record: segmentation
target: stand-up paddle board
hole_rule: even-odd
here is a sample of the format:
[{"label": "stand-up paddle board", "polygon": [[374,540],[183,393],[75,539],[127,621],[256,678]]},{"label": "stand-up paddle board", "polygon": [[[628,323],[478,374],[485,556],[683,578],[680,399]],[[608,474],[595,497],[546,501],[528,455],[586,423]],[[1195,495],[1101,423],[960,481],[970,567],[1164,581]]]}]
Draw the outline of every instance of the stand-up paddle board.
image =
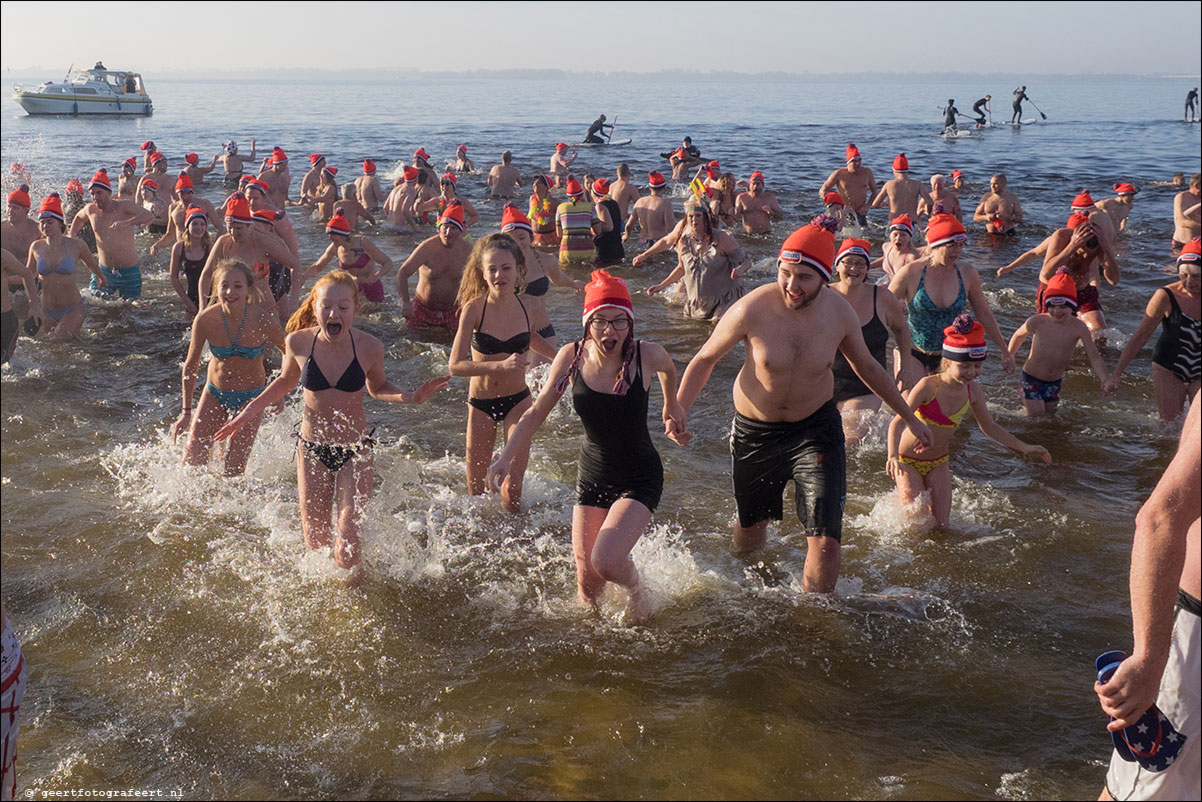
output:
[{"label": "stand-up paddle board", "polygon": [[594,143],[576,143],[571,145],[572,148],[588,148],[610,146],[621,146],[630,144],[633,140],[629,138],[628,138],[608,142]]}]

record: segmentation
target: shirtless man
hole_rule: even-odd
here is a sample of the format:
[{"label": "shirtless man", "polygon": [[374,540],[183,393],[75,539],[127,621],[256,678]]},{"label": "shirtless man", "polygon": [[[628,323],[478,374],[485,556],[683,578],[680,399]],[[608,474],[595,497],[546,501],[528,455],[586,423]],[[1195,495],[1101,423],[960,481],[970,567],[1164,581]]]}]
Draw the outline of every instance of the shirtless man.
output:
[{"label": "shirtless man", "polygon": [[819,197],[824,199],[828,190],[837,185],[845,204],[844,217],[850,217],[862,228],[867,225],[867,214],[870,200],[877,194],[877,186],[870,169],[862,166],[862,157],[857,147],[849,142],[845,152],[846,166],[833,172],[824,183],[819,191]]},{"label": "shirtless man", "polygon": [[30,245],[41,237],[38,223],[30,217],[31,200],[27,185],[23,184],[7,196],[7,219],[0,226],[0,245],[14,255],[24,264]]},{"label": "shirtless man", "polygon": [[1189,188],[1175,196],[1173,205],[1174,229],[1172,244],[1172,252],[1176,253],[1202,231],[1202,174],[1194,173],[1190,180]]},{"label": "shirtless man", "polygon": [[143,168],[144,172],[149,172],[155,160],[155,156],[159,154],[156,144],[153,141],[149,140],[141,144],[141,149],[144,153],[143,158]]},{"label": "shirtless man", "polygon": [[252,139],[250,155],[244,157],[239,154],[237,143],[232,141],[226,144],[224,153],[218,156],[218,160],[222,163],[224,170],[223,183],[225,187],[232,188],[236,187],[243,172],[246,161],[254,162],[256,158],[256,140]]},{"label": "shirtless man", "polygon": [[277,147],[272,150],[270,161],[270,169],[262,172],[259,178],[268,185],[269,189],[268,195],[275,209],[283,209],[288,203],[288,198],[291,181],[291,177],[288,165],[288,158],[282,148]]},{"label": "shirtless man", "polygon": [[355,179],[354,183],[356,198],[361,205],[370,212],[374,212],[380,209],[384,201],[384,196],[376,174],[376,164],[370,159],[365,159],[363,163],[363,174]]},{"label": "shirtless man", "polygon": [[639,245],[645,250],[659,239],[668,235],[677,224],[671,200],[664,195],[667,188],[667,180],[661,173],[653,171],[648,174],[650,194],[639,198],[635,201],[625,224],[623,242],[628,241],[633,228],[637,226],[640,232]]},{"label": "shirtless man", "polygon": [[924,447],[933,444],[931,431],[914,415],[883,367],[872,357],[864,342],[857,314],[843,297],[827,287],[836,252],[833,233],[815,221],[792,233],[779,254],[777,281],[749,292],[723,315],[710,337],[685,370],[677,399],[687,415],[718,362],[741,342],[745,345],[744,362],[733,387],[736,414],[731,439],[734,490],[739,517],[734,530],[734,549],[739,552],[759,551],[765,544],[768,519],[782,519],[782,491],[791,478],[794,482],[798,513],[808,544],[802,585],[807,592],[833,593],[840,569],[842,521],[846,489],[845,448],[841,417],[833,399],[834,380],[830,369],[837,351],[842,353],[866,385],[900,415]]},{"label": "shirtless man", "polygon": [[[458,312],[456,298],[464,269],[472,248],[464,240],[463,208],[452,200],[439,221],[438,234],[423,241],[403,263],[397,275],[396,284],[403,312],[410,328],[441,327],[453,332],[458,328]],[[411,302],[408,284],[409,277],[416,271],[419,275],[415,296]]]},{"label": "shirtless man", "polygon": [[757,170],[751,173],[748,184],[748,190],[739,194],[735,201],[735,213],[741,220],[745,233],[750,234],[763,234],[770,233],[772,220],[783,220],[783,212],[775,195],[764,189],[765,180],[763,173]]},{"label": "shirtless man", "polygon": [[622,221],[626,220],[629,215],[630,206],[640,198],[639,189],[630,182],[630,170],[627,164],[619,163],[616,169],[616,180],[611,183],[609,195],[618,204]]},{"label": "shirtless man", "polygon": [[555,187],[564,187],[571,165],[578,159],[578,153],[574,150],[569,158],[567,155],[568,147],[566,143],[560,142],[555,145],[555,151],[550,159],[550,172],[555,178]]},{"label": "shirtless man", "polygon": [[929,202],[926,197],[919,203],[918,210],[919,216],[928,218],[937,212],[934,211],[936,205],[941,206],[943,212],[954,215],[958,220],[962,220],[962,211],[958,194],[946,185],[946,177],[941,174],[935,174],[930,178],[931,189],[929,195]]},{"label": "shirtless man", "polygon": [[1040,278],[1040,284],[1036,300],[1037,313],[1046,312],[1043,296],[1048,282],[1061,266],[1067,267],[1077,289],[1078,315],[1088,326],[1097,343],[1103,344],[1105,340],[1101,333],[1106,326],[1098,290],[1100,264],[1102,276],[1112,285],[1119,284],[1120,274],[1111,245],[1098,231],[1092,221],[1080,214],[1072,214],[1064,228],[1058,230],[1050,236]]},{"label": "shirtless man", "polygon": [[1108,215],[1116,231],[1120,232],[1125,231],[1126,223],[1133,206],[1134,199],[1139,190],[1132,184],[1124,182],[1114,185],[1115,197],[1101,200],[1096,203],[1098,210]]},{"label": "shirtless man", "polygon": [[914,219],[919,219],[919,199],[931,206],[932,200],[922,183],[908,177],[909,167],[908,160],[905,154],[901,153],[893,160],[893,170],[894,178],[885,182],[871,204],[872,208],[880,208],[888,204],[890,220],[902,215],[907,215]]},{"label": "shirtless man", "polygon": [[360,219],[365,219],[368,225],[375,226],[375,220],[370,211],[360,203],[357,198],[354,184],[348,183],[341,187],[341,199],[334,203],[332,216],[337,214],[341,211],[347,220],[352,231],[357,230],[357,225]]},{"label": "shirtless man", "polygon": [[139,201],[141,206],[151,212],[155,217],[146,225],[146,229],[150,234],[166,235],[169,228],[169,213],[170,205],[167,200],[159,197],[159,185],[154,179],[145,178],[141,184]]},{"label": "shirtless man", "polygon": [[209,166],[205,167],[199,167],[199,155],[195,152],[186,154],[184,158],[187,166],[185,167],[184,171],[192,181],[194,185],[198,185],[203,184],[204,177],[215,169],[218,157],[214,156]]},{"label": "shirtless man", "polygon": [[315,153],[309,155],[311,165],[302,178],[299,190],[299,199],[295,205],[310,205],[314,200],[314,196],[317,192],[320,182],[321,172],[326,165],[326,160],[323,154]]},{"label": "shirtless man", "polygon": [[1007,234],[1016,233],[1017,226],[1023,222],[1023,214],[1020,202],[1014,194],[1006,189],[1007,181],[1005,174],[998,173],[991,177],[990,192],[985,194],[974,212],[973,221],[986,223],[987,232],[995,234]]},{"label": "shirtless man", "polygon": [[[246,194],[252,214],[266,210],[277,212],[271,224],[271,233],[279,239],[283,241],[289,252],[296,258],[299,266],[299,246],[294,228],[286,214],[272,205],[262,181],[248,182]],[[222,218],[212,216],[211,220],[217,220]]]},{"label": "shirtless man", "polygon": [[395,185],[384,205],[386,223],[398,232],[409,232],[415,224],[415,210],[418,194],[417,190],[418,170],[411,166],[404,166],[402,175]]},{"label": "shirtless man", "polygon": [[1088,191],[1084,191],[1074,198],[1069,213],[1085,215],[1093,225],[1094,229],[1105,241],[1109,245],[1109,249],[1113,255],[1117,242],[1117,231],[1110,216],[1098,208]]},{"label": "shirtless man", "polygon": [[491,197],[508,200],[514,197],[516,193],[516,187],[522,186],[520,174],[517,168],[512,166],[512,153],[506,149],[501,155],[501,163],[493,166],[487,177]]},{"label": "shirtless man", "polygon": [[[1202,408],[1193,402],[1183,429],[1176,454],[1136,517],[1129,572],[1129,587],[1134,643],[1132,655],[1121,661],[1107,682],[1094,685],[1103,712],[1114,719],[1106,727],[1113,733],[1138,725],[1145,712],[1155,705],[1183,736],[1177,759],[1162,771],[1147,771],[1147,760],[1131,762],[1113,754],[1101,799],[1198,799],[1202,793],[1199,744],[1202,737],[1199,727],[1199,598],[1202,593],[1202,519],[1198,518],[1202,497]],[[1128,572],[1115,570],[1115,579]]]},{"label": "shirtless man", "polygon": [[[93,176],[90,185],[90,194],[93,200],[77,213],[70,226],[69,236],[75,237],[86,221],[91,224],[96,239],[99,265],[106,282],[103,288],[104,294],[109,295],[115,292],[125,299],[135,299],[141,296],[142,279],[134,236],[135,226],[148,224],[155,218],[153,213],[134,202],[115,198],[106,172],[102,169]],[[92,291],[100,292],[102,288],[94,275],[91,284]]]},{"label": "shirtless man", "polygon": [[117,198],[123,200],[137,200],[138,190],[142,176],[137,176],[137,162],[135,158],[131,157],[123,161],[118,183]]}]

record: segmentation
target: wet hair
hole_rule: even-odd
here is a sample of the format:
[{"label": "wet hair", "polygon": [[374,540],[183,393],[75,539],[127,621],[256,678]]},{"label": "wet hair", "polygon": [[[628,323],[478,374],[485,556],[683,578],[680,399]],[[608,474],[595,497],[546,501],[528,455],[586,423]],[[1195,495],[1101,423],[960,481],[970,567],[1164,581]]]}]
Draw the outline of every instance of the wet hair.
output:
[{"label": "wet hair", "polygon": [[618,177],[624,179],[629,177],[630,173],[629,166],[625,163],[619,163],[616,169],[616,173]]},{"label": "wet hair", "polygon": [[262,295],[256,286],[254,273],[243,261],[230,258],[222,260],[215,265],[211,278],[210,298],[213,303],[219,302],[219,286],[221,277],[230,272],[240,272],[247,282],[248,294],[248,300],[259,301]]},{"label": "wet hair", "polygon": [[464,268],[456,301],[457,307],[462,308],[475,299],[488,293],[489,289],[483,274],[484,266],[484,252],[494,250],[502,250],[507,252],[514,258],[519,276],[514,289],[516,295],[524,291],[527,266],[521,247],[508,233],[492,233],[477,241]]},{"label": "wet hair", "polygon": [[511,163],[512,158],[512,154],[508,149],[501,154],[502,163],[507,165]]},{"label": "wet hair", "polygon": [[1194,187],[1202,185],[1202,174],[1196,173],[1191,176],[1190,182],[1190,186]]},{"label": "wet hair", "polygon": [[291,333],[319,325],[314,309],[317,295],[323,288],[335,285],[346,287],[353,292],[354,312],[358,312],[360,305],[360,293],[358,283],[355,277],[347,271],[339,269],[333,269],[322,275],[313,286],[309,294],[289,319],[286,325],[286,331]]}]

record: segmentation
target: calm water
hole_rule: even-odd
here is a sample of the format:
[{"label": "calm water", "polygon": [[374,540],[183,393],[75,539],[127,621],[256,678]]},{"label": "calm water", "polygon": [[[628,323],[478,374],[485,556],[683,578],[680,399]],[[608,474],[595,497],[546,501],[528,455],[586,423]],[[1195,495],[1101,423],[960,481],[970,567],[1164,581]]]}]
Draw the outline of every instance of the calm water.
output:
[{"label": "calm water", "polygon": [[[138,304],[93,303],[81,342],[62,346],[24,340],[3,375],[3,596],[31,664],[21,731],[20,787],[37,790],[141,788],[193,797],[846,798],[1091,798],[1100,790],[1109,743],[1090,683],[1094,655],[1131,645],[1125,574],[1133,516],[1171,456],[1176,436],[1157,424],[1147,357],[1134,364],[1120,393],[1103,400],[1082,357],[1070,372],[1056,421],[1027,423],[1015,385],[992,359],[983,378],[994,415],[1021,438],[1047,445],[1057,462],[1049,467],[1022,460],[966,425],[956,437],[953,527],[925,536],[902,528],[884,469],[884,415],[873,438],[850,454],[843,576],[834,599],[800,592],[804,542],[791,511],[766,551],[747,560],[731,555],[728,432],[736,356],[721,363],[692,414],[693,444],[681,450],[656,434],[666,470],[665,498],[635,557],[658,600],[649,627],[620,628],[616,592],[598,618],[577,608],[569,538],[579,424],[562,404],[536,438],[525,514],[505,516],[494,499],[467,499],[462,482],[466,381],[458,381],[420,410],[368,402],[382,444],[376,451],[377,491],[368,513],[365,585],[351,592],[336,587],[324,558],[302,556],[291,432],[298,405],[263,426],[245,479],[184,472],[165,431],[178,412],[178,369],[188,330],[160,260],[146,260],[146,295]],[[286,148],[299,174],[307,152],[320,151],[349,177],[367,155],[390,168],[421,146],[443,161],[461,141],[485,170],[505,147],[524,171],[543,170],[555,140],[574,141],[601,110],[635,143],[618,151],[581,151],[580,167],[609,173],[620,158],[644,175],[684,133],[739,176],[761,168],[791,218],[770,238],[746,241],[765,282],[783,235],[818,211],[817,189],[852,140],[882,181],[894,154],[905,151],[918,175],[965,170],[970,210],[994,170],[1006,171],[1029,220],[1019,239],[971,242],[965,257],[977,266],[1007,335],[1033,310],[1035,266],[998,281],[992,273],[1061,224],[1081,187],[1104,197],[1115,180],[1145,183],[1199,170],[1199,128],[1175,122],[1187,86],[1179,81],[1030,87],[1049,122],[949,143],[938,137],[938,106],[952,96],[963,110],[988,90],[1006,120],[1010,86],[459,81],[352,83],[166,82],[147,77],[157,111],[151,119],[35,119],[3,101],[2,158],[34,169],[36,197],[138,152],[150,138],[178,164],[190,149],[208,157],[230,138]],[[1168,282],[1171,190],[1144,189],[1119,250],[1123,284],[1103,291],[1113,346],[1103,356],[1112,365],[1154,288]],[[449,339],[413,340],[392,303],[368,312],[361,325],[387,342],[389,375],[408,388],[445,369]],[[682,318],[669,299],[636,297],[640,335],[664,343],[683,369],[710,329]],[[548,299],[560,332],[578,332],[579,298],[557,287]],[[289,210],[310,262],[325,245],[320,226]],[[485,202],[482,176],[459,183],[493,228],[501,210]],[[617,269],[637,290],[671,269],[664,259],[649,270]],[[372,234],[399,263],[417,238]],[[884,238],[878,211],[871,239]]]}]

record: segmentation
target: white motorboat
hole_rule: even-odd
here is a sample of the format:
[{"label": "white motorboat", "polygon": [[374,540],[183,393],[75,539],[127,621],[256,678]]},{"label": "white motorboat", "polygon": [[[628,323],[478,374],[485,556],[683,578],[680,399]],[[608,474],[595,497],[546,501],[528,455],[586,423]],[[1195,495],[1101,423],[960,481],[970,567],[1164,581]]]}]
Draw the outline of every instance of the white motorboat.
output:
[{"label": "white motorboat", "polygon": [[76,115],[87,114],[148,115],[152,114],[152,102],[146,91],[141,75],[134,72],[107,69],[99,61],[93,68],[70,71],[64,82],[46,81],[33,88],[14,84],[12,97],[31,115],[56,114]]}]

